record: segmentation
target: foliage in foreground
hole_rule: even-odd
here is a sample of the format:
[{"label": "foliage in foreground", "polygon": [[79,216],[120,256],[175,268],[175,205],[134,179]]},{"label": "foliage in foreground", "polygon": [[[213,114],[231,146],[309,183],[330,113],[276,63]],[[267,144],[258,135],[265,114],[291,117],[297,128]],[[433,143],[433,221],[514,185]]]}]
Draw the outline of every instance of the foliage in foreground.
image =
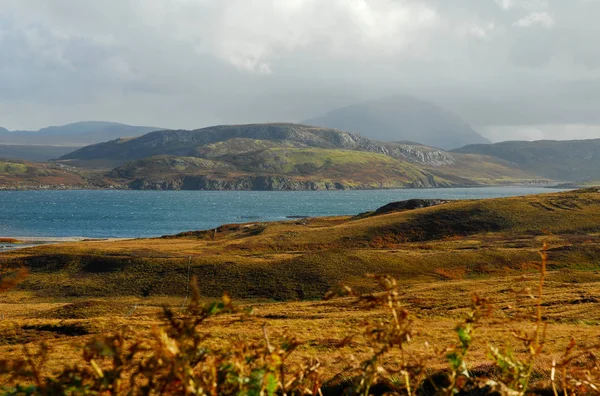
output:
[{"label": "foliage in foreground", "polygon": [[[542,298],[546,271],[547,255],[545,246],[541,253],[539,288],[534,292],[526,291],[533,302],[533,315],[526,330],[513,330],[515,345],[501,347],[490,341],[488,345],[491,368],[485,372],[469,367],[468,356],[478,329],[491,317],[492,307],[486,300],[473,296],[471,309],[456,327],[457,343],[453,347],[419,353],[410,313],[403,307],[397,281],[390,276],[371,276],[382,287],[383,292],[364,295],[357,294],[346,286],[329,294],[330,298],[337,295],[354,296],[359,307],[373,309],[385,309],[389,315],[383,320],[373,320],[356,334],[351,334],[339,343],[340,348],[358,338],[369,348],[370,356],[361,362],[349,357],[350,366],[342,373],[326,380],[318,360],[307,360],[299,364],[289,363],[289,357],[302,343],[292,337],[284,337],[274,343],[263,325],[263,341],[241,341],[218,345],[201,329],[206,320],[217,315],[231,315],[243,321],[250,312],[241,312],[226,294],[216,303],[202,304],[197,289],[193,288],[191,303],[184,313],[168,308],[163,309],[163,327],[155,330],[151,340],[137,340],[133,330],[124,329],[115,334],[92,339],[83,350],[84,365],[65,368],[51,376],[42,375],[50,348],[44,344],[35,352],[25,349],[25,358],[0,361],[0,375],[8,376],[24,385],[0,388],[3,395],[99,395],[314,395],[335,394],[358,395],[384,394],[409,395],[523,395],[534,392],[529,389],[535,371],[546,370],[549,380],[546,392],[568,395],[600,393],[600,366],[595,358],[598,347],[578,348],[573,339],[562,356],[552,361],[551,367],[540,368],[541,358],[544,353],[545,327]],[[429,357],[441,353],[449,363],[446,370],[433,370],[426,365]]]}]

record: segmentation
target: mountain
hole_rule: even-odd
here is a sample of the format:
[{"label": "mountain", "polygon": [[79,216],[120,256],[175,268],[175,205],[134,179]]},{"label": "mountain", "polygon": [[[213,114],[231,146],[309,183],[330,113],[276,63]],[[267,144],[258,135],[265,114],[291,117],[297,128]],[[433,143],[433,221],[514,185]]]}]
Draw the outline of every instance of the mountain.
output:
[{"label": "mountain", "polygon": [[476,145],[470,145],[453,151],[457,153],[466,153],[493,156],[515,164],[525,171],[555,180],[575,182],[600,180],[600,139],[587,140],[556,141],[546,140],[530,142],[526,141],[512,141],[492,144]]},{"label": "mountain", "polygon": [[37,131],[9,131],[4,128],[0,128],[0,144],[45,145],[81,146],[96,143],[121,137],[129,137],[142,135],[149,132],[159,130],[160,128],[140,126],[134,126],[110,122],[90,121],[74,123],[62,126],[54,126],[41,129]]},{"label": "mountain", "polygon": [[43,162],[60,157],[76,149],[76,147],[66,146],[33,145],[0,145],[0,159],[22,160],[38,162]]},{"label": "mountain", "polygon": [[360,103],[333,110],[322,116],[303,121],[304,124],[333,128],[359,133],[369,138],[385,141],[410,141],[444,149],[455,149],[469,144],[490,143],[487,139],[479,134],[465,121],[458,116],[434,104],[408,96],[395,96],[382,99]]},{"label": "mountain", "polygon": [[156,131],[133,139],[119,139],[85,147],[61,157],[61,163],[81,166],[87,163],[112,163],[120,166],[105,175],[109,178],[135,189],[183,189],[274,190],[376,188],[468,186],[501,183],[528,183],[536,181],[536,177],[520,170],[504,161],[477,155],[453,154],[434,148],[416,144],[372,141],[357,134],[333,129],[294,124],[273,124],[225,125],[190,131],[178,130]]}]

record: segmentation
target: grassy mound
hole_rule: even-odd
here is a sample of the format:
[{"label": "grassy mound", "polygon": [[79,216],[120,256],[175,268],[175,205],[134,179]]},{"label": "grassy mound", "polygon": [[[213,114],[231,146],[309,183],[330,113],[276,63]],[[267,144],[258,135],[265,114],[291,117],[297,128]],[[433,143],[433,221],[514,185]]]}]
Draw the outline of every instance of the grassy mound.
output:
[{"label": "grassy mound", "polygon": [[70,337],[84,336],[93,333],[92,326],[83,323],[46,322],[42,323],[35,323],[13,326],[6,326],[0,327],[2,334],[0,338],[0,346],[19,345]]},{"label": "grassy mound", "polygon": [[86,301],[76,302],[36,314],[36,317],[48,319],[86,319],[111,316],[120,315],[124,314],[127,308],[125,304],[94,300],[90,300]]}]

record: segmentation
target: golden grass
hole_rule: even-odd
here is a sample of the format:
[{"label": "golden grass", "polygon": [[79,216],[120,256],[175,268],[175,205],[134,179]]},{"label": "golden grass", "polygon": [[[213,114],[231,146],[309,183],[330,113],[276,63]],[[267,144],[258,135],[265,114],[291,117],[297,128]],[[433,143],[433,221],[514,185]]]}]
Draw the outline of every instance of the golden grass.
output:
[{"label": "golden grass", "polygon": [[303,341],[292,361],[298,363],[307,358],[318,358],[326,376],[350,370],[350,356],[359,360],[368,356],[370,347],[358,338],[340,349],[336,346],[348,334],[384,317],[384,310],[369,311],[352,304],[349,298],[322,302],[318,298],[341,282],[361,292],[373,290],[364,273],[391,273],[400,280],[400,303],[413,315],[416,340],[410,348],[414,356],[427,355],[431,371],[447,367],[446,348],[456,344],[455,328],[458,320],[469,312],[470,296],[475,293],[491,302],[495,313],[479,329],[468,356],[470,370],[489,370],[489,345],[514,345],[516,355],[525,355],[526,348],[514,342],[513,331],[531,328],[535,315],[535,292],[538,282],[539,246],[548,241],[548,270],[542,306],[547,335],[543,354],[535,361],[533,385],[548,389],[551,364],[575,337],[582,345],[598,343],[600,267],[597,260],[600,247],[600,195],[597,188],[584,191],[482,201],[463,201],[425,209],[357,219],[348,217],[325,218],[265,224],[227,225],[216,230],[148,240],[92,241],[29,248],[2,254],[5,272],[24,264],[31,273],[17,288],[0,295],[0,358],[18,357],[23,347],[45,340],[53,345],[46,371],[57,371],[63,364],[81,362],[80,347],[95,336],[126,326],[135,329],[137,337],[150,339],[161,306],[181,307],[189,273],[198,276],[200,293],[208,299],[229,290],[242,306],[254,305],[256,314],[242,322],[231,316],[210,318],[202,328],[216,344],[234,340],[257,341],[263,339],[261,324],[266,323],[273,338],[289,333]]},{"label": "golden grass", "polygon": [[[469,353],[469,367],[475,370],[490,364],[487,354],[489,344],[502,345],[513,342],[511,330],[531,326],[534,308],[521,291],[536,288],[537,276],[533,274],[526,276],[499,276],[484,281],[474,280],[419,282],[401,287],[401,302],[414,316],[415,342],[411,347],[414,354],[428,354],[430,370],[443,369],[447,365],[443,350],[456,342],[455,327],[458,321],[469,309],[470,296],[475,293],[490,300],[496,312],[478,329],[475,343]],[[83,306],[87,300],[81,298],[61,299],[39,298],[19,291],[6,293],[0,299],[0,311],[4,318],[0,323],[3,339],[0,343],[0,358],[19,357],[23,345],[33,346],[41,341],[51,342],[52,349],[46,369],[48,373],[58,370],[66,364],[82,363],[80,348],[94,336],[112,332],[124,326],[134,328],[137,337],[150,338],[153,330],[160,323],[157,318],[163,304],[167,304],[177,309],[183,302],[181,298],[149,297],[118,297],[102,299],[103,305],[125,307],[119,314],[112,310],[84,319],[61,319],[61,309],[72,304]],[[336,347],[348,334],[358,330],[368,321],[379,320],[387,314],[381,308],[373,311],[357,308],[349,297],[330,301],[301,301],[277,303],[266,301],[240,301],[241,305],[251,305],[256,309],[253,316],[241,322],[235,317],[225,316],[212,318],[203,326],[202,331],[210,334],[216,344],[235,340],[260,341],[263,337],[262,326],[265,322],[273,338],[286,334],[292,334],[303,342],[292,362],[299,362],[308,357],[318,358],[326,376],[348,370],[348,356],[353,354],[357,360],[368,355],[368,347],[358,339],[341,348]],[[536,384],[546,385],[550,375],[547,363],[562,352],[573,337],[591,344],[598,336],[597,326],[600,322],[600,310],[596,309],[600,274],[578,271],[550,271],[543,308],[547,325],[546,354],[541,358]],[[578,283],[564,282],[575,279]]]}]

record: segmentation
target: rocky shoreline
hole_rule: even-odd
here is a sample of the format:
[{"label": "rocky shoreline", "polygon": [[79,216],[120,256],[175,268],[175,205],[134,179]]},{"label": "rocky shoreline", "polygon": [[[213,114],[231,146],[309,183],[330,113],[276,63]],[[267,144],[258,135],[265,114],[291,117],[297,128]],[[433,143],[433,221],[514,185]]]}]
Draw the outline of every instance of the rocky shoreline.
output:
[{"label": "rocky shoreline", "polygon": [[221,178],[210,175],[178,175],[164,178],[139,178],[132,181],[119,180],[112,184],[59,185],[34,185],[0,186],[0,191],[61,190],[144,190],[175,191],[180,190],[203,191],[302,191],[337,190],[374,190],[397,189],[448,188],[461,188],[507,186],[554,187],[555,184],[543,179],[537,180],[533,179],[517,182],[489,184],[440,181],[431,176],[424,176],[409,182],[398,180],[389,180],[378,182],[362,182],[327,180],[312,180],[301,178],[271,175],[246,175],[235,177],[225,177]]},{"label": "rocky shoreline", "polygon": [[353,185],[335,182],[329,182],[297,181],[269,184],[265,187],[257,188],[251,181],[245,182],[218,181],[214,183],[210,182],[199,188],[189,188],[189,184],[179,185],[170,181],[135,181],[132,186],[106,187],[89,186],[63,187],[46,186],[42,187],[31,186],[17,187],[0,187],[0,191],[72,191],[101,190],[105,191],[114,190],[149,191],[324,191],[365,190],[392,190],[399,189],[462,188],[501,187],[540,187],[566,189],[575,189],[575,187],[532,182],[526,183],[508,183],[504,184],[432,185],[425,184],[415,185],[388,183],[381,183],[377,185]]},{"label": "rocky shoreline", "polygon": [[330,180],[304,180],[295,178],[278,176],[246,176],[230,179],[201,176],[184,176],[165,179],[137,179],[127,185],[131,190],[198,190],[221,191],[304,191],[327,190],[361,190],[439,188],[459,188],[505,186],[549,186],[548,180],[533,180],[521,183],[491,184],[466,184],[442,182],[437,181],[432,177],[425,177],[408,182],[396,181],[388,181],[367,183],[353,183]]},{"label": "rocky shoreline", "polygon": [[393,181],[368,184],[354,184],[346,182],[323,180],[306,180],[277,176],[247,176],[231,179],[224,179],[201,176],[184,176],[167,179],[138,179],[127,185],[134,190],[200,190],[223,191],[242,191],[246,190],[265,191],[292,191],[321,190],[384,189],[419,188],[429,188],[450,187],[451,185],[443,183],[437,183],[433,180],[418,180],[410,183],[394,182]]}]

